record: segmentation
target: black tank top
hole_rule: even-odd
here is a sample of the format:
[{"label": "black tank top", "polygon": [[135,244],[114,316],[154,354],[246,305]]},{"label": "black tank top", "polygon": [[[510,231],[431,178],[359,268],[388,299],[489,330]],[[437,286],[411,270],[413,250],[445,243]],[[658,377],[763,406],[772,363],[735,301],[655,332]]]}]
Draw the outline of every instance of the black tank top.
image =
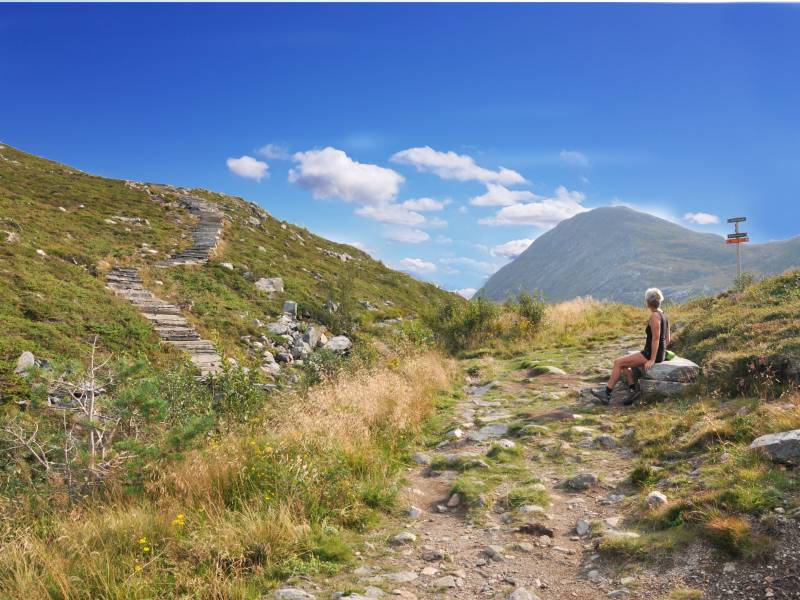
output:
[{"label": "black tank top", "polygon": [[[668,326],[668,320],[666,315],[662,311],[657,311],[661,319],[661,323],[658,349],[655,361],[657,363],[663,362],[666,352],[666,330]],[[652,346],[652,331],[649,320],[646,329],[646,342],[642,353],[648,360],[651,358]]]}]

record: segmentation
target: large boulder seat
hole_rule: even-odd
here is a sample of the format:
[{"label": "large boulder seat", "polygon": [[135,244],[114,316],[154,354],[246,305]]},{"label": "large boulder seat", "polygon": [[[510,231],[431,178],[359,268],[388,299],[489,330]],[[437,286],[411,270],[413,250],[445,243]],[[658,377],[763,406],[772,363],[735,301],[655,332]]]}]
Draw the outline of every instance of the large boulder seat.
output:
[{"label": "large boulder seat", "polygon": [[643,399],[660,399],[683,396],[693,387],[700,373],[700,367],[695,363],[685,358],[676,356],[671,360],[657,363],[646,373],[640,368],[635,368],[634,373],[638,380]]}]

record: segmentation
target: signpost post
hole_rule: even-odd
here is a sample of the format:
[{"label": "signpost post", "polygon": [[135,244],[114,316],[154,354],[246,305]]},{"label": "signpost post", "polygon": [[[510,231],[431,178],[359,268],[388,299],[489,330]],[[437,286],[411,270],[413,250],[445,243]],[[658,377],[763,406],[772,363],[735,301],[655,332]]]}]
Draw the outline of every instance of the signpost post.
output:
[{"label": "signpost post", "polygon": [[740,232],[739,228],[739,224],[746,221],[746,217],[735,217],[727,219],[727,223],[733,223],[735,228],[735,233],[731,234],[728,234],[726,242],[728,244],[736,244],[737,260],[737,282],[741,275],[741,260],[740,245],[743,243],[750,242],[746,232]]}]

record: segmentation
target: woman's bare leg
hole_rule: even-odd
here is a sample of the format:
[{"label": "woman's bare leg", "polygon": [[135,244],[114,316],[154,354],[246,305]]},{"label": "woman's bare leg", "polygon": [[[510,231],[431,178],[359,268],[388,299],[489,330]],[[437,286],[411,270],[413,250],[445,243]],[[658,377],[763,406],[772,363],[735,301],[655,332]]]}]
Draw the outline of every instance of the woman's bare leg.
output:
[{"label": "woman's bare leg", "polygon": [[632,367],[637,367],[645,364],[647,360],[641,353],[637,353],[618,358],[614,361],[611,376],[607,384],[607,389],[613,389],[614,386],[620,378],[623,369],[626,370],[626,375],[629,383],[632,383],[632,373],[629,372]]},{"label": "woman's bare leg", "polygon": [[632,369],[628,367],[624,368],[623,369],[623,373],[629,386],[635,385],[634,384],[634,378]]}]

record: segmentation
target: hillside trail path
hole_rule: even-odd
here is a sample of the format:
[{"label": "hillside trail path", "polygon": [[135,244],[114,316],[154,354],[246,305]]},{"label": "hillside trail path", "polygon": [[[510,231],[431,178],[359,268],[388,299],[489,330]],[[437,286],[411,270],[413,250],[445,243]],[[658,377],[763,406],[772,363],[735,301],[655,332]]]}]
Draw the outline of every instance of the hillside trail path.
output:
[{"label": "hillside trail path", "polygon": [[[222,360],[211,341],[203,339],[182,314],[179,307],[160,298],[145,287],[140,271],[136,268],[114,267],[106,275],[106,287],[117,295],[129,301],[154,327],[161,340],[186,352],[202,377],[216,373],[222,369]],[[192,246],[156,264],[157,267],[167,268],[175,266],[205,264],[220,242],[224,225],[222,213],[212,204],[192,196],[182,196],[181,203],[199,219],[192,232],[193,238]]]},{"label": "hillside trail path", "polygon": [[[535,599],[659,598],[680,582],[680,575],[632,564],[609,562],[597,553],[590,537],[576,535],[577,520],[602,522],[605,530],[629,536],[622,521],[623,507],[639,495],[627,481],[636,459],[619,442],[624,433],[627,408],[617,396],[610,407],[599,407],[579,392],[603,380],[605,366],[634,343],[627,337],[570,355],[566,374],[533,375],[513,360],[495,361],[491,383],[469,378],[463,399],[455,406],[452,427],[463,431],[461,439],[446,435],[427,457],[415,455],[418,460],[433,459],[436,471],[423,464],[408,471],[401,507],[417,506],[422,512],[419,517],[404,516],[370,537],[357,569],[326,583],[326,593],[349,589],[358,591],[362,597],[382,597],[462,599],[480,598],[524,600]],[[495,482],[483,495],[484,508],[447,507],[454,481],[464,473],[440,467],[440,462],[459,458],[490,463],[490,469],[478,468],[466,472]],[[509,494],[514,488],[533,481],[548,492],[550,503],[526,508],[509,506]],[[485,455],[493,444],[512,444],[521,451],[514,470],[498,471],[503,466]],[[581,473],[592,473],[599,482],[585,490],[573,491],[563,486],[565,480]],[[538,435],[513,435],[525,426],[532,426]],[[597,439],[608,432],[605,446]]]}]

